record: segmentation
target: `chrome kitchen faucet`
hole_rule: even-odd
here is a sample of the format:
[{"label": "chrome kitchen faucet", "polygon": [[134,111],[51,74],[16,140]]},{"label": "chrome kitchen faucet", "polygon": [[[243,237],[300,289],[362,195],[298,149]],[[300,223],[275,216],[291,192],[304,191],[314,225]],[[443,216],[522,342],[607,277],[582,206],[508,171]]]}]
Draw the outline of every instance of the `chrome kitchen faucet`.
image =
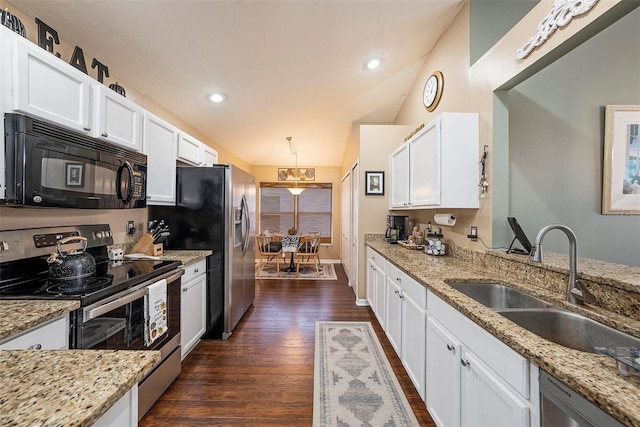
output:
[{"label": "chrome kitchen faucet", "polygon": [[547,232],[553,229],[562,230],[569,240],[569,277],[566,290],[566,297],[568,302],[579,305],[585,303],[592,303],[596,301],[595,296],[589,292],[585,285],[581,281],[577,279],[577,239],[575,233],[567,226],[560,224],[551,224],[541,228],[536,237],[531,253],[531,260],[535,262],[543,262],[542,241]]}]

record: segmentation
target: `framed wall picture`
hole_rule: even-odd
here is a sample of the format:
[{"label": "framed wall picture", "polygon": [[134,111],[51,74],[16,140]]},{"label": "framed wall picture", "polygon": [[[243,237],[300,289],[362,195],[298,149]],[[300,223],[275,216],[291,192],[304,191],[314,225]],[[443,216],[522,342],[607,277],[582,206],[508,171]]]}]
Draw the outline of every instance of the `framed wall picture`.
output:
[{"label": "framed wall picture", "polygon": [[384,171],[365,171],[365,195],[384,195]]},{"label": "framed wall picture", "polygon": [[602,214],[635,215],[640,215],[640,143],[639,139],[640,119],[640,105],[607,105],[605,112],[604,153],[602,208]]},{"label": "framed wall picture", "polygon": [[79,163],[67,162],[65,165],[65,187],[73,187],[84,188],[84,163]]}]

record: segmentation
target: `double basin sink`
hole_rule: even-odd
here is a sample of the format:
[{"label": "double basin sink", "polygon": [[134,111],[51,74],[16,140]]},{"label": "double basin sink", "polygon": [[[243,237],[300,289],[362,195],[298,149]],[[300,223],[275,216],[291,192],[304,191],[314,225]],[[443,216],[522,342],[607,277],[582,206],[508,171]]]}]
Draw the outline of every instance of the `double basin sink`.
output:
[{"label": "double basin sink", "polygon": [[640,339],[614,329],[581,315],[554,306],[547,302],[507,286],[497,283],[448,283],[451,287],[493,310],[527,330],[545,339],[566,347],[586,352],[595,353],[597,347],[613,348],[618,347],[640,347]]}]

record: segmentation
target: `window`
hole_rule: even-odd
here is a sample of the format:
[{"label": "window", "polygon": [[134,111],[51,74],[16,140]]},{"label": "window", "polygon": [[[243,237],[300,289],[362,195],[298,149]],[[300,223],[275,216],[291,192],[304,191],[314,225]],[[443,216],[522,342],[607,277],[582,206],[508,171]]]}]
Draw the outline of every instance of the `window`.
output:
[{"label": "window", "polygon": [[273,183],[261,182],[260,187],[260,232],[267,231],[284,234],[292,227],[303,233],[312,232],[320,232],[322,237],[321,243],[331,243],[332,217],[332,183],[298,184],[305,189],[300,196],[293,196],[288,189],[291,184],[281,183]]}]

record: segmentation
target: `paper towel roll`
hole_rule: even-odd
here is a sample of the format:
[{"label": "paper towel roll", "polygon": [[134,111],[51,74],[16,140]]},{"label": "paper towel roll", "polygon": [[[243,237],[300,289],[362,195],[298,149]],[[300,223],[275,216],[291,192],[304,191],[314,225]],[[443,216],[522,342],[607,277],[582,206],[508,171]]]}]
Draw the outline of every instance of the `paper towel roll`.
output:
[{"label": "paper towel roll", "polygon": [[434,219],[435,223],[440,225],[451,226],[455,225],[456,221],[456,216],[453,214],[449,213],[446,213],[442,214],[436,214],[434,215]]}]

